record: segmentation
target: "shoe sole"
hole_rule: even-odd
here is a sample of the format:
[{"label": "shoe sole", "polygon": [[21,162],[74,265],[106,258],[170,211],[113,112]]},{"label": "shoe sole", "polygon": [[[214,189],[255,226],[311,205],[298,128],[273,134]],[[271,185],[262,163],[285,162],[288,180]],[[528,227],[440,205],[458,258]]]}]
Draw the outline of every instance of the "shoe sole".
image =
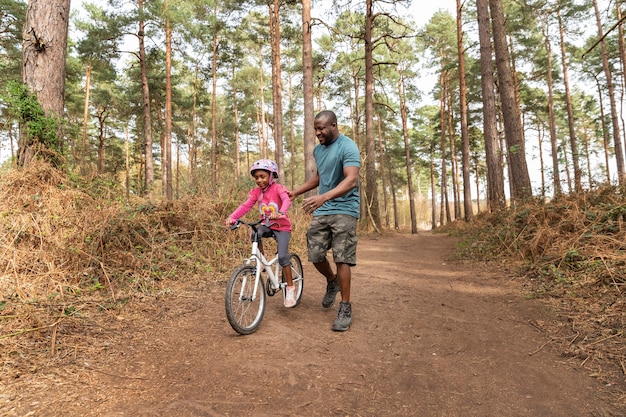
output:
[{"label": "shoe sole", "polygon": [[333,325],[333,326],[332,330],[338,332],[343,332],[349,330],[350,326],[351,325],[345,326],[347,327],[342,327]]}]

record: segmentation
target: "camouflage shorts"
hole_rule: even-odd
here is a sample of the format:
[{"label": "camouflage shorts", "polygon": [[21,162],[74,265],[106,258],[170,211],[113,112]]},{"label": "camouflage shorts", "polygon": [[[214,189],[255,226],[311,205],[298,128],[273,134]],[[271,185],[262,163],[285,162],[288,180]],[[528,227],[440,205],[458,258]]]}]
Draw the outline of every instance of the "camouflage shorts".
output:
[{"label": "camouflage shorts", "polygon": [[357,220],[354,216],[340,214],[330,215],[314,216],[307,232],[308,261],[315,263],[322,262],[325,258],[328,250],[332,249],[334,262],[337,263],[345,263],[355,267],[356,263],[357,235],[356,231]]}]

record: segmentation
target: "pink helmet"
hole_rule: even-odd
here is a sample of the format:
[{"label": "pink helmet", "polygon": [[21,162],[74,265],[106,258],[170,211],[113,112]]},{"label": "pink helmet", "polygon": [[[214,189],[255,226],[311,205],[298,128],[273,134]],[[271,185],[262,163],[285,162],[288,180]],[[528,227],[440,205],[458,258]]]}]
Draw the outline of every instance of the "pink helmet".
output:
[{"label": "pink helmet", "polygon": [[278,178],[278,168],[277,164],[273,161],[268,159],[260,159],[253,163],[250,169],[250,174],[253,175],[254,171],[259,170],[263,170],[267,171],[271,173],[273,178],[276,179]]}]

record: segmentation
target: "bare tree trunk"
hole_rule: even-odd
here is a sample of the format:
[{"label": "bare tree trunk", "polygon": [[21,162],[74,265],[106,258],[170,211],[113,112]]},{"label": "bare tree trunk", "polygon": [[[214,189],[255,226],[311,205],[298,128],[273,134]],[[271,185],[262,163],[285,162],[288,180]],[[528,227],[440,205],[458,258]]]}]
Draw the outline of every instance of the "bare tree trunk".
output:
[{"label": "bare tree trunk", "polygon": [[[620,60],[620,66],[622,75],[622,79],[623,85],[621,91],[621,102],[624,102],[624,95],[626,91],[626,35],[624,32],[623,23],[624,19],[621,8],[624,3],[623,1],[621,2],[615,2],[616,6],[616,15],[618,23],[618,32]],[[625,141],[623,142],[626,148],[626,128],[623,116],[624,106],[620,106],[620,116],[622,123],[622,136]]]},{"label": "bare tree trunk", "polygon": [[292,77],[290,74],[289,79],[289,121],[290,125],[289,134],[289,148],[291,156],[290,163],[289,162],[290,189],[295,189],[295,171],[296,167],[295,158],[296,153],[295,138],[295,130],[294,109],[293,90],[292,81]]},{"label": "bare tree trunk", "polygon": [[446,104],[447,110],[446,114],[448,122],[447,123],[447,134],[449,139],[451,174],[452,180],[453,202],[454,219],[456,220],[461,218],[460,192],[459,175],[459,167],[456,143],[456,138],[454,126],[454,118],[452,106],[451,88],[449,84],[451,80],[447,78],[447,85],[445,90],[446,96]]},{"label": "bare tree trunk", "polygon": [[83,123],[82,137],[81,156],[81,172],[84,176],[87,172],[86,160],[87,148],[87,127],[89,115],[90,86],[91,74],[92,66],[89,62],[86,69],[85,94],[84,106]]},{"label": "bare tree trunk", "polygon": [[140,16],[139,23],[138,39],[139,43],[139,59],[141,76],[142,94],[144,147],[145,159],[145,179],[144,192],[151,197],[154,185],[154,166],[152,149],[153,145],[153,141],[151,123],[150,95],[149,90],[147,63],[145,48],[145,38],[143,14],[143,0],[138,0],[139,16]]},{"label": "bare tree trunk", "polygon": [[395,190],[391,192],[392,197],[393,211],[394,226],[394,230],[398,230],[399,228],[398,210],[396,194],[395,189],[395,183],[393,175],[392,163],[388,164],[388,172],[391,190]]},{"label": "bare tree trunk", "polygon": [[437,205],[436,197],[437,193],[436,193],[435,170],[435,148],[434,141],[430,148],[430,177],[431,199],[431,227],[433,230],[437,228],[436,203]]},{"label": "bare tree trunk", "polygon": [[385,190],[388,190],[386,179],[385,158],[386,160],[385,149],[385,142],[384,137],[382,131],[382,119],[379,113],[377,119],[378,136],[380,165],[380,170],[382,182],[382,189],[386,191],[383,192],[383,205],[385,221],[385,227],[389,228],[390,223],[388,205],[388,192]]},{"label": "bare tree trunk", "polygon": [[401,114],[403,141],[404,139],[406,169],[408,188],[409,205],[410,209],[411,233],[413,234],[417,234],[416,214],[415,208],[413,183],[412,174],[412,164],[410,154],[410,147],[407,123],[407,113],[405,101],[404,78],[401,74],[398,83],[398,94]]},{"label": "bare tree trunk", "polygon": [[[218,30],[213,30],[212,55],[212,88],[211,111],[211,159],[212,187],[216,187],[219,181],[218,158],[218,148],[216,123],[217,113],[217,57],[218,35]],[[215,20],[217,17],[218,1],[215,1],[213,10]]]},{"label": "bare tree trunk", "polygon": [[374,137],[373,114],[373,59],[372,30],[374,19],[374,15],[372,9],[373,0],[366,0],[365,42],[365,109],[366,135],[366,161],[365,159],[366,170],[367,204],[369,208],[370,218],[373,224],[374,229],[378,229],[380,225],[380,211],[378,197],[378,184],[376,170],[376,159]]},{"label": "bare tree trunk", "polygon": [[554,106],[554,89],[552,65],[552,53],[550,39],[547,26],[544,30],[544,40],[547,56],[547,76],[548,98],[547,107],[548,105],[548,118],[550,138],[553,174],[553,195],[557,197],[562,194],[559,163],[559,151],[557,141],[556,124]]},{"label": "bare tree trunk", "polygon": [[180,165],[181,145],[181,141],[177,139],[176,144],[177,153],[176,158],[176,165],[175,186],[175,192],[174,194],[176,199],[180,199],[180,191],[179,187],[180,179]]},{"label": "bare tree trunk", "polygon": [[446,112],[445,99],[446,95],[445,91],[447,83],[446,78],[446,72],[442,70],[440,77],[440,83],[442,90],[440,97],[440,123],[441,127],[440,138],[441,164],[441,201],[440,224],[444,225],[444,214],[448,224],[451,220],[448,204],[447,189],[447,174],[446,151],[446,137],[447,125],[445,116]]},{"label": "bare tree trunk", "polygon": [[512,185],[512,198],[516,201],[522,201],[532,197],[532,189],[524,152],[523,133],[520,116],[520,112],[517,103],[515,89],[515,81],[512,75],[510,58],[506,38],[502,0],[489,0],[493,33],[494,48],[498,73],[499,89],[508,155],[509,165],[511,172],[510,181]]},{"label": "bare tree trunk", "polygon": [[162,153],[163,189],[164,196],[167,201],[172,201],[173,197],[172,178],[172,160],[171,156],[172,148],[172,92],[171,69],[172,43],[172,31],[169,16],[168,0],[165,0],[164,6],[166,18],[165,23],[165,34],[166,38],[165,43],[166,50],[165,67],[165,76],[166,80],[165,87],[165,104],[164,127],[164,137]]},{"label": "bare tree trunk", "polygon": [[488,4],[488,0],[476,0],[477,8],[480,48],[482,97],[483,107],[483,129],[484,133],[487,175],[487,197],[490,211],[495,212],[505,209],[506,199],[504,191],[504,178],[501,161],[502,157],[498,143],[495,103],[493,68],[493,54],[492,54]]},{"label": "bare tree trunk", "polygon": [[537,130],[538,132],[538,147],[540,167],[541,179],[541,195],[544,199],[546,196],[546,190],[545,171],[544,167],[543,144],[543,139],[544,131],[542,126],[540,122],[538,122]]},{"label": "bare tree trunk", "polygon": [[236,177],[240,177],[242,172],[241,165],[241,159],[239,147],[239,117],[237,99],[237,88],[235,74],[235,65],[233,62],[232,71],[233,99],[234,115],[234,122],[235,128],[234,141],[235,149],[234,149],[236,161]]},{"label": "bare tree trunk", "polygon": [[569,82],[568,68],[563,24],[560,12],[557,8],[557,14],[559,26],[560,44],[561,58],[563,74],[563,78],[567,111],[568,122],[570,142],[570,147],[572,154],[572,160],[574,172],[574,188],[577,193],[582,192],[582,173],[579,161],[579,153],[576,135],[575,126],[574,115]]},{"label": "bare tree trunk", "polygon": [[193,95],[191,118],[191,126],[188,130],[188,147],[189,173],[188,171],[189,184],[192,189],[196,186],[197,153],[196,134],[197,136],[197,102],[199,79],[198,80],[199,66],[197,62],[196,62],[194,74]]},{"label": "bare tree trunk", "polygon": [[102,175],[105,171],[106,145],[106,127],[107,109],[99,108],[97,112],[98,126],[99,130],[98,141],[98,147],[97,170],[98,174]]},{"label": "bare tree trunk", "polygon": [[603,103],[602,86],[598,78],[594,75],[598,92],[598,100],[600,111],[601,126],[602,130],[603,142],[603,147],[605,159],[605,169],[607,184],[611,183],[610,167],[609,163],[610,159],[608,129],[606,125],[606,121]]},{"label": "bare tree trunk", "polygon": [[279,172],[279,182],[284,184],[284,162],[283,139],[282,102],[281,56],[280,43],[281,38],[280,31],[280,4],[279,0],[274,0],[273,8],[270,5],[270,26],[272,50],[272,81],[273,111],[275,151],[275,157]]},{"label": "bare tree trunk", "polygon": [[[302,18],[303,54],[302,58],[303,72],[303,108],[304,126],[303,133],[304,155],[304,166],[305,170],[304,177],[305,182],[314,175],[316,171],[315,162],[313,156],[313,151],[316,141],[314,130],[314,104],[313,81],[312,56],[311,14],[311,0],[302,0]],[[316,191],[309,191],[309,195]]]},{"label": "bare tree trunk", "polygon": [[619,186],[624,186],[626,181],[626,174],[624,162],[624,151],[621,139],[620,129],[618,121],[617,110],[617,106],[615,100],[615,91],[610,66],[608,60],[608,53],[605,39],[603,37],[603,30],[597,0],[593,0],[593,2],[598,30],[598,35],[601,40],[602,55],[602,59],[609,99],[611,112],[611,120],[613,131],[613,136],[615,156],[617,166]]},{"label": "bare tree trunk", "polygon": [[127,121],[125,128],[125,193],[127,201],[130,197],[130,143],[129,126]]},{"label": "bare tree trunk", "polygon": [[462,150],[462,171],[463,183],[464,215],[465,220],[469,221],[473,216],[473,212],[471,192],[470,167],[470,145],[468,121],[467,110],[467,92],[465,74],[465,65],[462,20],[462,9],[461,0],[456,0],[457,14],[457,42],[459,66],[458,70],[459,74],[459,88],[460,108],[461,128]]},{"label": "bare tree trunk", "polygon": [[[46,116],[61,121],[64,111],[64,103],[66,58],[68,27],[70,12],[70,0],[29,0],[27,8],[23,32],[22,57],[22,75],[23,81],[36,96],[44,111]],[[57,134],[57,144],[41,143],[41,138],[31,138],[26,131],[20,131],[20,139],[18,147],[18,165],[22,166],[27,165],[33,157],[37,146],[41,145],[48,147],[55,145],[58,149],[62,149],[62,131],[60,122]]]}]

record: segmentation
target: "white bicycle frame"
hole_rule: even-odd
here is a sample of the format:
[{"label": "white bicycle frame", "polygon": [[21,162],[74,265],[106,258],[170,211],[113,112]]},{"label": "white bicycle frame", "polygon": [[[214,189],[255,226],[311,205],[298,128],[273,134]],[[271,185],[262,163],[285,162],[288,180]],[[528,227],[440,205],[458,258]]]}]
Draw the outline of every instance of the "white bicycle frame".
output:
[{"label": "white bicycle frame", "polygon": [[[259,245],[256,239],[252,242],[252,253],[250,257],[244,260],[246,265],[251,265],[253,262],[256,266],[255,283],[252,299],[256,300],[257,293],[261,279],[261,274],[263,270],[267,272],[272,289],[276,290],[287,285],[284,283],[280,283],[278,279],[280,266],[278,263],[278,254],[272,259],[268,261],[259,248]],[[245,286],[245,281],[242,285]],[[274,269],[271,268],[275,265]]]}]

